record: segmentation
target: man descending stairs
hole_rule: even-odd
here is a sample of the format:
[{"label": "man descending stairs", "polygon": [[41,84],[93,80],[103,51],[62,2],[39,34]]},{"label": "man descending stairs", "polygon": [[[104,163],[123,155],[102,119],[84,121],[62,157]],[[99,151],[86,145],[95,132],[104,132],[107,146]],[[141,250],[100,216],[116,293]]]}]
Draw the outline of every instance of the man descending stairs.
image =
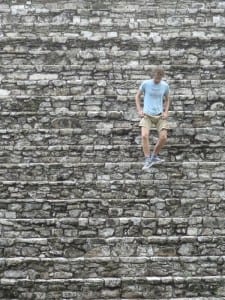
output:
[{"label": "man descending stairs", "polygon": [[[225,299],[225,270],[224,266],[225,232],[225,185],[225,133],[224,126],[225,106],[224,63],[225,59],[224,40],[224,23],[225,7],[223,1],[173,0],[141,1],[80,1],[76,0],[50,1],[33,0],[27,1],[0,1],[1,28],[0,51],[1,106],[0,121],[0,249],[1,259],[0,300],[30,299],[47,300],[166,300],[206,300]],[[171,104],[165,108],[169,116],[163,120],[169,122],[168,139],[159,156],[166,161],[158,166],[154,165],[145,173],[142,169],[142,141],[134,98],[138,88],[157,66],[162,66],[166,74],[166,80],[170,87]],[[157,128],[151,127],[150,144],[155,145],[158,140]],[[161,140],[160,145],[166,141],[165,135]]]}]

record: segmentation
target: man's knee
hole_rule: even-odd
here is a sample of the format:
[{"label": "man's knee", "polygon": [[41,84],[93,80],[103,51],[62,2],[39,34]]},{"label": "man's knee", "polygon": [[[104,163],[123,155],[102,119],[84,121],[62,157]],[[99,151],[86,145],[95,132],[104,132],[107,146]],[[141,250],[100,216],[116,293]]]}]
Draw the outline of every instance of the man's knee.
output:
[{"label": "man's knee", "polygon": [[167,140],[167,131],[166,130],[162,130],[160,133],[160,140],[164,142],[168,141]]},{"label": "man's knee", "polygon": [[149,136],[149,131],[144,129],[143,128],[141,135],[143,140],[148,140]]}]

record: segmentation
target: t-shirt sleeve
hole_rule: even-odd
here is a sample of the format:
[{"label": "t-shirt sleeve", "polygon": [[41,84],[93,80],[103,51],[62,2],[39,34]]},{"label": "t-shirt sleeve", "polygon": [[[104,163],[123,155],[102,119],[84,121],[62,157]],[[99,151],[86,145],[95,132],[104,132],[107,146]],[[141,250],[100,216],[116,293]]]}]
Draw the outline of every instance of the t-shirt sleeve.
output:
[{"label": "t-shirt sleeve", "polygon": [[170,92],[169,85],[167,83],[164,94],[166,96],[170,95],[169,94],[169,90]]},{"label": "t-shirt sleeve", "polygon": [[145,82],[142,82],[139,88],[140,91],[144,93],[145,91]]}]

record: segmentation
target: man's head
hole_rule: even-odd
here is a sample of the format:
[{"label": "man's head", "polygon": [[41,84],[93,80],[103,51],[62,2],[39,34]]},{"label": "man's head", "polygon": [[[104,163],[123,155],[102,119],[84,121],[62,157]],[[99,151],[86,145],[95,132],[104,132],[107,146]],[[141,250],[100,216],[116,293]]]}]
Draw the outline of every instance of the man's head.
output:
[{"label": "man's head", "polygon": [[154,81],[156,84],[160,83],[160,82],[164,76],[165,72],[163,68],[161,67],[156,67],[153,71],[153,77]]}]

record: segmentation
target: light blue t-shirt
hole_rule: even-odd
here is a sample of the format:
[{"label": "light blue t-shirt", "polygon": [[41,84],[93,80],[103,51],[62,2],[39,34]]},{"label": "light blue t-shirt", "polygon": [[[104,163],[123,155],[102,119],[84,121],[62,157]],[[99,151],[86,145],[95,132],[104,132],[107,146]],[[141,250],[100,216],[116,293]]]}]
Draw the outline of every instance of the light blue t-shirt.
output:
[{"label": "light blue t-shirt", "polygon": [[153,79],[149,79],[151,80],[146,80],[141,84],[139,88],[144,94],[144,105],[143,112],[147,114],[154,115],[155,115],[159,114],[163,112],[163,100],[165,95],[166,97],[169,93],[169,86],[165,81],[161,80],[160,83],[156,84]]}]

